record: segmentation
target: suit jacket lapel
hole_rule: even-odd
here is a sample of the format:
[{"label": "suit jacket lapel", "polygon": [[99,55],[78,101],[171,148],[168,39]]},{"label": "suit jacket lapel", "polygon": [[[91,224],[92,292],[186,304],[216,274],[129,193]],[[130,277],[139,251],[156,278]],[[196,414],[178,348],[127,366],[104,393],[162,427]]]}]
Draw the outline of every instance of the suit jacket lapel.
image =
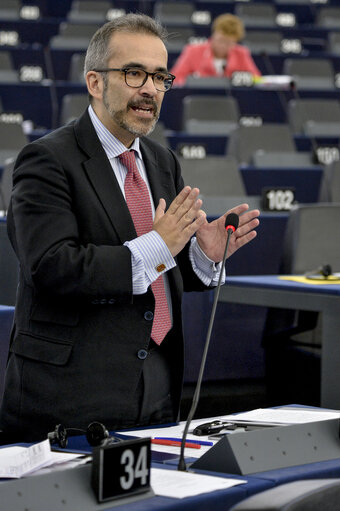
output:
[{"label": "suit jacket lapel", "polygon": [[75,124],[75,132],[78,143],[85,152],[89,155],[89,159],[84,161],[83,165],[89,179],[121,242],[123,243],[136,237],[136,232],[126,203],[109,161],[100,143],[88,114],[86,111]]},{"label": "suit jacket lapel", "polygon": [[172,179],[171,173],[169,168],[165,166],[159,158],[157,154],[153,149],[147,139],[141,137],[140,141],[140,145],[144,163],[147,173],[155,207],[156,209],[160,198],[164,198],[168,207],[173,198],[171,195],[170,186]]},{"label": "suit jacket lapel", "polygon": [[[75,132],[78,143],[82,149],[88,154],[89,159],[84,161],[84,165],[85,171],[114,228],[122,243],[128,240],[134,239],[137,236],[132,219],[125,200],[108,159],[97,136],[87,111],[75,122]],[[142,154],[154,202],[156,209],[160,198],[164,198],[168,207],[172,199],[170,189],[170,185],[172,178],[170,170],[160,161],[149,140],[141,138],[140,145]]]}]

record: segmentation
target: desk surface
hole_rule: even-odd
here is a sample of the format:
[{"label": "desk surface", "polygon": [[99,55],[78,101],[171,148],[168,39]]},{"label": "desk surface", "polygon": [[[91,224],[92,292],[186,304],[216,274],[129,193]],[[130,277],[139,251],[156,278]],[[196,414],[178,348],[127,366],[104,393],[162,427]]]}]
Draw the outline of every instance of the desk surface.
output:
[{"label": "desk surface", "polygon": [[220,293],[220,301],[233,303],[298,310],[314,311],[322,313],[321,370],[321,407],[340,408],[339,378],[338,378],[340,363],[340,345],[339,341],[340,322],[339,307],[340,285],[334,284],[307,284],[284,280],[280,280],[277,276],[264,275],[264,276],[230,277]]},{"label": "desk surface", "polygon": [[278,275],[256,275],[252,276],[236,276],[227,278],[225,287],[220,290],[226,289],[230,286],[235,287],[260,288],[284,291],[297,291],[305,293],[314,293],[340,296],[340,284],[316,284],[311,279],[310,283],[302,283],[291,280],[280,279]]}]

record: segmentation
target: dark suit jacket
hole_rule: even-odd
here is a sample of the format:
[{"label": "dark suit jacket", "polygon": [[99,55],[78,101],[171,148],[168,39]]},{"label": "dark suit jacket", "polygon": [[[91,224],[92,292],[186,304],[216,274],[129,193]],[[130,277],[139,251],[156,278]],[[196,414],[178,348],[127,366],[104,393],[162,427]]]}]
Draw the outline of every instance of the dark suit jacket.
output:
[{"label": "dark suit jacket", "polygon": [[[61,422],[67,427],[86,427],[92,420],[99,420],[112,430],[123,425],[140,378],[144,362],[140,350],[149,350],[152,321],[146,312],[155,310],[152,290],[141,296],[133,296],[130,251],[122,243],[137,236],[126,204],[109,162],[86,112],[81,118],[25,147],[19,156],[14,173],[12,201],[8,217],[9,236],[20,262],[21,273],[1,417],[0,428],[17,433],[26,438],[29,429],[41,436]],[[205,288],[191,269],[186,247],[177,258],[177,266],[168,272],[173,308],[173,329],[165,347],[173,368],[173,394],[178,411],[183,372],[183,341],[181,319],[181,299],[183,290],[200,290]],[[171,151],[148,139],[142,138],[141,148],[155,204],[163,197],[168,206],[183,186],[178,162]]]}]

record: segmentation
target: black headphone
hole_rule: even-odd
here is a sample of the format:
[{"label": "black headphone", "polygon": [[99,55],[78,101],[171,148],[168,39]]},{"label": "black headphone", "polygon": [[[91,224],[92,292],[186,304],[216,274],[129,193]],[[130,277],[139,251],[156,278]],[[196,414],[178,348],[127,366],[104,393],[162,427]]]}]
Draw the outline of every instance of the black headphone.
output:
[{"label": "black headphone", "polygon": [[313,278],[316,279],[318,275],[319,276],[320,276],[327,279],[328,277],[332,275],[332,269],[330,265],[326,264],[319,267],[318,268],[305,273],[305,277],[309,278]]},{"label": "black headphone", "polygon": [[95,446],[106,445],[117,442],[121,441],[121,439],[116,437],[111,436],[106,428],[102,423],[98,422],[92,422],[87,426],[86,430],[78,428],[66,428],[61,424],[56,425],[54,431],[48,433],[47,437],[51,445],[57,444],[62,448],[66,448],[68,441],[68,432],[78,433],[85,434],[87,440],[90,446]]}]

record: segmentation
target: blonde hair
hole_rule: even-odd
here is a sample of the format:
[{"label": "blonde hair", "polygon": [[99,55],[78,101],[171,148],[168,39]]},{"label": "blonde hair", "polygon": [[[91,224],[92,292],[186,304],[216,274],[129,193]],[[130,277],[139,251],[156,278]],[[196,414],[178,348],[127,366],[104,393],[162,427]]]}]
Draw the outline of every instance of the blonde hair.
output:
[{"label": "blonde hair", "polygon": [[237,42],[243,39],[245,35],[245,31],[243,23],[240,18],[234,15],[230,14],[222,14],[215,19],[212,25],[212,32],[220,32],[225,35],[230,36],[236,39]]}]

